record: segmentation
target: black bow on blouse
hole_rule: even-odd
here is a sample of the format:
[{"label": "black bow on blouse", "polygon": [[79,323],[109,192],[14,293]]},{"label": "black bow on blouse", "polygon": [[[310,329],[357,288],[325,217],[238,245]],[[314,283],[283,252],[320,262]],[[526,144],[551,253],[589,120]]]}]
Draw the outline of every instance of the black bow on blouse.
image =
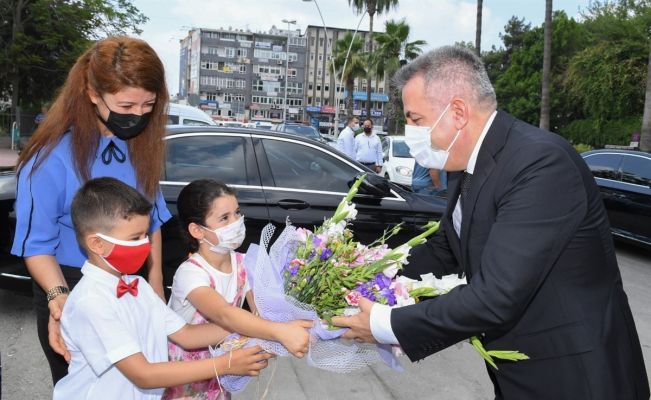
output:
[{"label": "black bow on blouse", "polygon": [[105,165],[109,165],[114,158],[118,163],[122,163],[126,160],[126,156],[123,151],[122,151],[115,145],[113,141],[110,141],[106,148],[102,151],[102,160]]}]

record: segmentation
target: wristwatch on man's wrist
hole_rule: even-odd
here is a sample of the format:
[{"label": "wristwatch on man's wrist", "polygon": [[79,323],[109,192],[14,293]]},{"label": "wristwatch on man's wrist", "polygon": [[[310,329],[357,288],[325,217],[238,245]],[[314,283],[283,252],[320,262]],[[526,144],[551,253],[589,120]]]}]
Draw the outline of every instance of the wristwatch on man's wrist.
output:
[{"label": "wristwatch on man's wrist", "polygon": [[67,287],[63,286],[55,286],[47,291],[46,296],[47,294],[47,301],[48,303],[52,300],[58,296],[62,294],[68,294],[70,291]]}]

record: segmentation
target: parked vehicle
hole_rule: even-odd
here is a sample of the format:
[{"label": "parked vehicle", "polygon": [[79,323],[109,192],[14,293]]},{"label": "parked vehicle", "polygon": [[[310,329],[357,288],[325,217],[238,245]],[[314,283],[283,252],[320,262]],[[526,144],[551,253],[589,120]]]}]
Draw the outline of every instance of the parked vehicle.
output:
[{"label": "parked vehicle", "polygon": [[[201,178],[213,178],[223,181],[236,189],[239,203],[246,222],[246,239],[240,250],[245,251],[251,243],[259,243],[261,230],[270,221],[281,231],[288,218],[295,225],[312,229],[322,223],[325,217],[332,215],[351,184],[359,174],[367,172],[368,176],[354,200],[359,212],[352,227],[358,240],[368,243],[378,238],[384,230],[400,223],[404,225],[400,233],[389,241],[389,245],[397,245],[420,233],[420,227],[430,220],[438,220],[445,209],[445,199],[434,204],[424,198],[386,180],[327,145],[298,136],[268,130],[218,127],[170,127],[166,136],[167,154],[161,188],[170,210],[174,218],[162,226],[164,279],[165,285],[171,285],[173,273],[187,254],[180,240],[176,203],[179,192],[190,181]],[[12,274],[27,276],[20,261],[20,271],[12,270]],[[3,244],[3,252],[8,250],[12,240],[8,237]],[[0,272],[11,269],[8,265],[0,264]]]},{"label": "parked vehicle", "polygon": [[327,143],[333,141],[325,138],[316,128],[311,126],[295,123],[281,123],[274,126],[271,130],[292,134],[309,138],[323,143]]},{"label": "parked vehicle", "polygon": [[639,151],[627,150],[604,149],[585,152],[581,154],[594,175],[603,196],[604,203],[608,213],[612,232],[615,237],[651,248],[651,154]]},{"label": "parked vehicle", "polygon": [[393,182],[409,186],[412,184],[412,176],[415,160],[409,153],[409,149],[404,140],[404,136],[385,136],[381,138],[384,157],[383,165],[380,174]]},{"label": "parked vehicle", "polygon": [[168,110],[168,125],[178,125],[201,126],[217,125],[212,118],[203,111],[195,107],[187,105],[174,103],[170,103]]}]

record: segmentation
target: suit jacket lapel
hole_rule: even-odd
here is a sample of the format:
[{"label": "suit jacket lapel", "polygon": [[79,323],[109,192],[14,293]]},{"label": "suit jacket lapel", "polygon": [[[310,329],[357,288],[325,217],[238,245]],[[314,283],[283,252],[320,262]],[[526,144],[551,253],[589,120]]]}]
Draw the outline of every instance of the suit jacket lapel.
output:
[{"label": "suit jacket lapel", "polygon": [[494,120],[486,135],[479,151],[472,178],[470,190],[462,208],[461,241],[461,251],[463,267],[466,272],[472,272],[467,263],[468,237],[475,207],[483,186],[492,172],[496,164],[495,159],[505,144],[508,134],[515,119],[508,114],[498,111]]}]

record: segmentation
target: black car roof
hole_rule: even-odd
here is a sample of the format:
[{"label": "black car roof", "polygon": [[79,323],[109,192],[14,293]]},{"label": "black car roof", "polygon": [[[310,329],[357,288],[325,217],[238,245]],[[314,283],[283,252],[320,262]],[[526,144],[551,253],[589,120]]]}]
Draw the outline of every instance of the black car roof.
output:
[{"label": "black car roof", "polygon": [[651,153],[638,150],[620,149],[614,149],[607,148],[601,149],[592,150],[581,153],[583,157],[595,154],[602,154],[606,153],[619,154],[623,154],[636,155],[651,158]]},{"label": "black car roof", "polygon": [[315,145],[342,156],[347,157],[347,156],[336,148],[325,143],[304,136],[266,129],[256,128],[249,128],[214,126],[187,126],[176,125],[174,126],[168,126],[166,130],[166,137],[171,135],[193,133],[230,133],[251,134],[262,135],[270,137],[274,137],[291,139],[297,141],[301,141]]}]

